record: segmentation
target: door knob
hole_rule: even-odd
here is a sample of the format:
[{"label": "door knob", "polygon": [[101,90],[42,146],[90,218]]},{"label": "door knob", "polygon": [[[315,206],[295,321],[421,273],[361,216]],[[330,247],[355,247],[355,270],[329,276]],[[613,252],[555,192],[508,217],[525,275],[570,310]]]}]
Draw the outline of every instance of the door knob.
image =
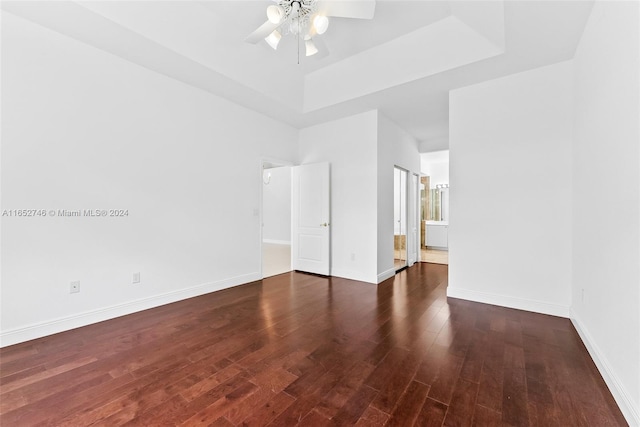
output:
[{"label": "door knob", "polygon": [[325,222],[325,223],[320,224],[320,226],[327,227],[329,224]]}]

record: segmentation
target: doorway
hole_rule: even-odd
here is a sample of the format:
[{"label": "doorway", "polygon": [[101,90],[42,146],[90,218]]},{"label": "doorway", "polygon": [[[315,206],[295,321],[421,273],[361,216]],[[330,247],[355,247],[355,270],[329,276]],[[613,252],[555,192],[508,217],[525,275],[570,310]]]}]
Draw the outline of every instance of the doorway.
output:
[{"label": "doorway", "polygon": [[424,176],[420,179],[421,226],[420,259],[424,262],[443,264],[448,264],[448,237],[449,203],[449,154],[448,150],[421,154],[421,165]]},{"label": "doorway", "polygon": [[394,169],[394,267],[397,272],[404,269],[408,266],[407,247],[407,175],[407,171],[396,166]]},{"label": "doorway", "polygon": [[265,278],[292,271],[291,260],[291,166],[264,161],[262,175],[262,231],[261,235],[262,265],[262,277]]}]

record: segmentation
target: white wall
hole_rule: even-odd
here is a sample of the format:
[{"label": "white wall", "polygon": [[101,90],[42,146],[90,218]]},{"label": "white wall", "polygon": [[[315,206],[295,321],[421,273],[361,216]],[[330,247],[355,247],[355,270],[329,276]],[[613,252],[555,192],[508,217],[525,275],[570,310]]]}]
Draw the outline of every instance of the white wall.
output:
[{"label": "white wall", "polygon": [[263,173],[263,182],[269,182],[263,186],[263,241],[274,243],[291,244],[291,167],[281,167],[276,168],[265,169]]},{"label": "white wall", "polygon": [[[2,13],[2,209],[128,209],[128,218],[62,218],[58,217],[2,218],[1,326],[2,346],[260,278],[259,204],[261,158],[266,157],[295,160],[297,131],[251,111],[6,13]],[[80,293],[69,295],[69,281],[81,280]],[[142,284],[131,285],[132,272],[141,272]]]},{"label": "white wall", "polygon": [[437,184],[449,184],[449,162],[425,162],[424,159],[421,163],[421,170],[423,174],[430,177],[430,188],[435,189]]},{"label": "white wall", "polygon": [[331,247],[332,275],[374,283],[378,283],[395,274],[393,259],[394,209],[394,166],[399,166],[411,172],[419,173],[420,161],[416,140],[377,110],[367,112],[300,130],[300,160],[301,164],[326,161],[331,163],[331,229],[332,243]]},{"label": "white wall", "polygon": [[568,316],[571,297],[571,144],[572,65],[569,61],[455,90],[450,93],[450,178],[452,191],[450,197],[449,256],[450,262],[448,296],[456,297],[556,315]]},{"label": "white wall", "polygon": [[[377,283],[376,271],[377,247],[376,179],[377,175],[377,112],[375,110],[306,128],[300,131],[300,164],[329,161],[331,169],[331,275],[373,283]],[[390,175],[390,186],[394,176]],[[389,208],[393,209],[390,201]]]},{"label": "white wall", "polygon": [[393,249],[394,251],[394,167],[398,166],[410,172],[407,179],[411,180],[411,173],[420,173],[420,156],[417,149],[418,144],[415,139],[383,114],[379,113],[377,129],[377,211],[378,215],[377,222],[378,247],[377,252],[377,284],[395,274]]},{"label": "white wall", "polygon": [[640,15],[638,2],[596,2],[574,60],[575,99],[573,162],[573,300],[571,317],[630,424],[640,426],[640,158],[639,101],[640,51],[638,26]]}]

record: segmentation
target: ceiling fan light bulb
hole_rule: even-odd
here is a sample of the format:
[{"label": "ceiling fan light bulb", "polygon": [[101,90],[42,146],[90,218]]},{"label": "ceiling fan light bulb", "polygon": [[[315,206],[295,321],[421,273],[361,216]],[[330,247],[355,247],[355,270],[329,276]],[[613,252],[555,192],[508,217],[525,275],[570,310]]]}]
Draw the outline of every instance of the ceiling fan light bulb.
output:
[{"label": "ceiling fan light bulb", "polygon": [[274,24],[279,24],[283,21],[282,20],[285,15],[284,9],[279,5],[270,5],[267,9],[267,16],[269,21]]},{"label": "ceiling fan light bulb", "polygon": [[265,38],[265,41],[275,50],[276,50],[280,41],[282,36],[281,35],[279,31],[275,30],[270,35]]},{"label": "ceiling fan light bulb", "polygon": [[315,29],[317,34],[321,34],[320,35],[325,33],[328,27],[329,23],[329,21],[327,17],[322,15],[316,15],[313,20],[313,25]]},{"label": "ceiling fan light bulb", "polygon": [[317,48],[313,42],[313,40],[309,39],[310,40],[305,40],[305,45],[306,57],[314,55],[319,52]]}]

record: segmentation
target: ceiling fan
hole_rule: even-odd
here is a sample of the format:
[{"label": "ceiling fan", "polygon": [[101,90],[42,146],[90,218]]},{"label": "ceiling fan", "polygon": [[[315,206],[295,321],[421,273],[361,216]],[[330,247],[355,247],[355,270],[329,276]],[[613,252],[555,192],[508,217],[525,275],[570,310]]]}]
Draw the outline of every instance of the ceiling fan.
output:
[{"label": "ceiling fan", "polygon": [[244,40],[250,43],[255,44],[264,39],[273,49],[277,49],[279,43],[283,35],[291,34],[296,36],[298,40],[304,40],[306,56],[312,56],[320,51],[314,42],[315,36],[323,34],[327,30],[329,23],[329,17],[341,18],[372,19],[375,11],[375,0],[274,0],[276,4],[268,6],[266,12],[268,20],[259,27]]}]

